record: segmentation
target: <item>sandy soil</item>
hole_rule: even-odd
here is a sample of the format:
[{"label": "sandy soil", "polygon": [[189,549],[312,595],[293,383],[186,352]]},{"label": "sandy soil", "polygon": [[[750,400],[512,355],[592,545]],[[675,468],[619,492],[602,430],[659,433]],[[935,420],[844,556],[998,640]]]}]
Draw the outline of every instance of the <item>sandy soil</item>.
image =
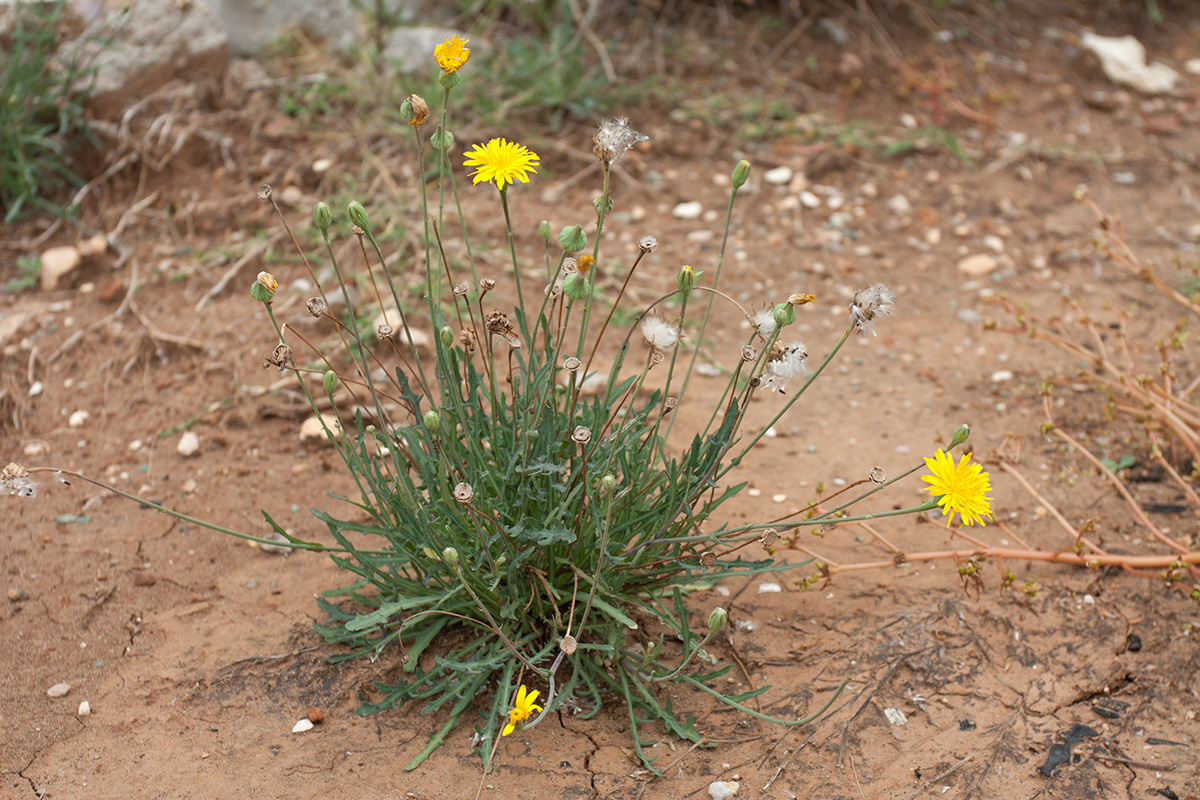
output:
[{"label": "sandy soil", "polygon": [[[739,781],[739,798],[1193,798],[1200,794],[1200,609],[1163,580],[1031,562],[1005,562],[1018,579],[1007,591],[990,563],[980,584],[962,581],[953,561],[856,572],[801,590],[811,566],[783,576],[777,592],[736,582],[693,600],[697,608],[728,605],[733,625],[712,653],[735,663],[730,689],[771,684],[760,709],[795,718],[820,705],[843,676],[852,682],[826,718],[797,730],[779,729],[719,708],[702,695],[671,687],[674,703],[716,746],[689,748],[654,730],[659,779],[631,759],[628,722],[616,707],[585,721],[569,714],[503,741],[493,773],[484,777],[464,723],[417,772],[402,771],[438,723],[414,708],[362,718],[352,713],[399,664],[386,658],[330,666],[314,595],[345,583],[327,557],[274,554],[173,520],[78,483],[45,485],[36,500],[2,496],[0,622],[0,796],[16,798],[405,797],[482,797],[705,798],[711,781]],[[734,521],[774,518],[811,501],[818,484],[860,478],[876,464],[898,475],[969,421],[976,456],[991,465],[998,523],[973,535],[1053,550],[1072,544],[1044,507],[995,461],[1000,450],[1072,526],[1093,520],[1096,539],[1115,552],[1156,552],[1128,506],[1080,455],[1043,434],[1038,381],[1057,377],[1056,419],[1106,458],[1147,452],[1134,423],[1105,420],[1101,395],[1071,389],[1076,364],[1044,344],[1000,330],[1014,323],[992,300],[999,293],[1042,313],[1054,313],[1067,290],[1107,324],[1126,313],[1131,338],[1150,344],[1183,314],[1159,294],[1093,252],[1093,216],[1073,199],[1077,186],[1124,223],[1134,249],[1178,285],[1173,260],[1195,261],[1198,115],[1185,104],[1200,82],[1187,77],[1177,97],[1148,101],[1121,91],[1074,51],[1079,19],[967,17],[967,37],[946,46],[916,30],[888,25],[901,59],[921,75],[944,63],[982,125],[947,103],[930,105],[856,16],[845,48],[804,30],[790,42],[746,17],[732,31],[774,58],[732,62],[725,40],[677,28],[671,35],[690,47],[677,104],[620,108],[655,140],[623,161],[606,253],[621,262],[645,233],[663,243],[633,283],[633,303],[656,296],[683,262],[712,270],[721,222],[673,218],[676,203],[693,200],[723,216],[726,178],[737,157],[754,161],[754,179],[739,206],[723,286],[745,303],[776,301],[797,290],[818,295],[799,321],[811,354],[823,354],[841,331],[849,295],[869,282],[885,282],[900,294],[897,316],[846,348],[829,373],[744,465],[751,487],[731,508]],[[274,112],[270,97],[227,95],[186,120],[231,137],[231,170],[210,140],[198,137],[157,172],[144,162],[115,174],[83,209],[83,220],[131,248],[91,259],[54,291],[2,295],[3,460],[75,469],[186,513],[262,535],[262,508],[301,538],[324,536],[308,509],[336,507],[324,493],[352,490],[334,451],[297,438],[305,411],[294,390],[266,391],[280,375],[260,368],[271,330],[245,289],[265,261],[250,257],[224,292],[201,302],[262,226],[278,229],[254,195],[259,182],[299,189],[296,223],[331,186],[309,166],[324,157],[353,172],[362,156],[359,138],[313,135]],[[758,91],[842,133],[856,120],[876,138],[898,141],[938,119],[974,159],[971,166],[927,142],[888,159],[845,139],[805,137],[802,124],[768,139],[747,139],[743,119],[691,98]],[[536,248],[536,222],[588,223],[593,180],[569,183],[590,157],[589,128],[570,124],[558,138],[540,133],[547,164],[532,186],[513,191],[523,246]],[[1154,522],[1197,550],[1197,511],[1169,481],[1133,483],[1139,502],[1160,504]],[[892,554],[865,528],[845,527],[795,543],[837,563],[888,560]],[[903,552],[970,546],[943,528],[906,518],[873,527]],[[1148,30],[1113,18],[1106,33],[1135,33],[1175,66],[1200,53],[1195,29]],[[286,293],[302,266],[271,261],[283,284],[280,316],[303,323],[303,296]],[[727,314],[706,346],[718,361],[735,352],[745,330]],[[681,406],[681,429],[701,419],[718,381],[701,379],[692,407]],[[492,194],[466,192],[469,212],[496,233]],[[145,108],[139,131],[189,90],[175,86]],[[746,426],[757,432],[781,400],[764,392]],[[324,710],[325,722],[301,736],[290,731],[310,706]],[[996,263],[981,275],[963,274],[960,259],[986,252]],[[765,184],[765,172],[786,165],[808,183]],[[199,434],[200,451],[188,459],[175,452],[183,428]],[[411,187],[411,172],[396,149],[389,174]],[[920,497],[915,480],[886,501],[899,506]],[[2,279],[14,276],[16,250],[3,250]],[[37,234],[33,225],[5,233],[11,243]],[[46,694],[58,682],[71,684],[66,697]]]}]

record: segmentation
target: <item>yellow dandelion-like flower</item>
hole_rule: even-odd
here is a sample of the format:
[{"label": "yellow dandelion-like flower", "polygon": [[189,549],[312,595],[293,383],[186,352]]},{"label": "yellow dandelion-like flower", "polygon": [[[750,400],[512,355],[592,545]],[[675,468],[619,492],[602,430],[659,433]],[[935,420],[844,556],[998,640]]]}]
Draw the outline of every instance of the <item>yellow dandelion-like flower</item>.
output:
[{"label": "yellow dandelion-like flower", "polygon": [[966,525],[978,524],[984,525],[984,517],[991,518],[990,500],[986,495],[991,491],[990,478],[978,463],[971,462],[971,454],[965,454],[956,466],[952,456],[939,449],[933,458],[925,458],[925,462],[932,474],[921,478],[930,485],[926,488],[950,518],[947,524],[953,519],[953,514],[958,513]]},{"label": "yellow dandelion-like flower", "polygon": [[529,720],[535,711],[541,711],[543,707],[534,703],[541,692],[536,690],[528,693],[525,685],[520,685],[514,705],[509,714],[509,720],[502,732],[502,736],[506,736],[512,733],[519,725],[523,727],[525,722]]},{"label": "yellow dandelion-like flower", "polygon": [[455,73],[469,60],[470,51],[467,45],[469,39],[457,36],[451,36],[435,47],[434,55],[437,63],[446,73]]},{"label": "yellow dandelion-like flower", "polygon": [[473,177],[473,183],[494,182],[499,190],[503,191],[507,184],[527,183],[529,179],[528,172],[536,173],[540,157],[524,146],[498,137],[483,145],[474,145],[465,155],[464,166],[477,167]]}]

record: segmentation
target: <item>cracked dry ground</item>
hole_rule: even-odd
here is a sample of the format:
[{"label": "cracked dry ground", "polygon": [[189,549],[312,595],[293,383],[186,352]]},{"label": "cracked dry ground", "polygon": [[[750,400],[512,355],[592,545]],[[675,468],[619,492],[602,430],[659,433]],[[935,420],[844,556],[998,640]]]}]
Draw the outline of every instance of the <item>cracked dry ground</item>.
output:
[{"label": "cracked dry ground", "polygon": [[[842,329],[847,291],[880,280],[900,293],[898,315],[852,345],[744,467],[750,490],[731,508],[733,522],[775,517],[807,502],[818,482],[863,475],[877,464],[898,475],[962,420],[972,423],[975,452],[985,460],[1010,436],[1022,439],[1022,472],[1074,525],[1093,518],[1099,539],[1115,551],[1145,549],[1128,508],[1081,458],[1039,435],[1038,381],[1074,370],[1074,364],[1030,340],[983,328],[1005,316],[986,297],[999,291],[1048,313],[1067,286],[1099,315],[1111,304],[1130,313],[1130,333],[1147,342],[1171,327],[1177,313],[1139,281],[1090,254],[1091,218],[1071,197],[1081,182],[1105,210],[1123,217],[1135,250],[1164,267],[1181,254],[1196,218],[1195,115],[1174,135],[1148,136],[1133,105],[1097,109],[1082,98],[1114,88],[1038,37],[1044,20],[1029,20],[1025,75],[992,66],[1010,99],[975,139],[962,119],[954,130],[975,149],[977,169],[936,151],[883,162],[843,149],[813,150],[790,141],[731,141],[720,120],[676,122],[661,108],[623,108],[655,141],[623,163],[607,250],[617,262],[648,232],[664,243],[633,282],[634,304],[657,296],[682,262],[711,270],[714,243],[694,234],[715,223],[673,219],[669,210],[682,199],[724,209],[719,177],[743,154],[756,164],[752,190],[738,207],[726,285],[751,304],[809,290],[819,297],[799,321],[810,352],[821,354]],[[726,689],[774,686],[755,702],[770,715],[795,718],[822,704],[843,676],[852,681],[827,718],[794,731],[777,728],[726,710],[679,686],[664,689],[716,747],[693,748],[662,737],[648,749],[665,776],[653,779],[630,758],[628,721],[615,703],[590,720],[565,709],[544,725],[505,739],[483,797],[703,799],[712,780],[738,780],[747,798],[1134,798],[1200,795],[1198,608],[1158,581],[1021,562],[1006,565],[1041,588],[1037,597],[998,592],[996,575],[963,589],[953,563],[852,573],[804,592],[785,574],[776,593],[736,582],[693,599],[695,609],[730,606],[731,629],[710,653],[735,667]],[[466,723],[415,773],[402,772],[440,720],[411,709],[362,718],[352,711],[399,668],[393,658],[328,665],[331,649],[314,636],[315,594],[347,582],[326,557],[273,555],[76,486],[49,485],[35,502],[4,496],[0,560],[5,588],[24,588],[29,599],[0,605],[0,796],[18,798],[398,797],[431,800],[474,796],[482,775]],[[40,441],[43,463],[78,469],[219,524],[262,533],[261,507],[302,538],[323,536],[308,507],[335,508],[323,492],[351,492],[332,451],[297,440],[302,411],[293,393],[261,393],[279,376],[259,369],[270,331],[244,290],[260,262],[247,263],[231,290],[194,310],[224,270],[188,256],[261,219],[254,185],[294,178],[318,157],[357,164],[357,141],[332,142],[280,124],[259,137],[269,107],[247,101],[209,121],[230,136],[240,175],[211,167],[222,159],[199,144],[160,172],[118,174],[84,217],[108,231],[134,203],[158,192],[123,232],[133,257],[87,264],[72,288],[3,298],[5,315],[24,314],[3,355],[6,421],[0,440],[6,460]],[[569,224],[590,219],[590,193],[538,194],[570,179],[586,160],[588,128],[570,127],[529,190],[514,191],[520,245],[534,247],[537,221]],[[1063,534],[1014,479],[993,470],[997,516],[1032,547],[1064,547]],[[797,208],[787,187],[762,184],[762,171],[783,164],[807,173],[811,186],[862,211],[839,248],[830,239],[832,208]],[[912,106],[874,71],[839,113],[888,125]],[[1103,421],[1098,397],[1064,390],[1060,423],[1131,448],[1132,429]],[[838,562],[888,558],[864,530],[843,528],[808,544]],[[904,551],[945,547],[946,529],[905,519],[877,529]],[[960,274],[954,264],[991,235],[1006,243],[995,271],[978,279]],[[202,450],[188,460],[155,434],[194,419]],[[784,78],[815,110],[839,105],[837,85],[804,89],[800,66]],[[745,340],[739,319],[723,315],[708,348],[720,359]],[[701,424],[718,382],[705,382],[680,410],[682,431]],[[127,286],[141,269],[135,307],[108,321],[118,306],[103,290],[115,276]],[[796,43],[833,72],[841,54],[827,42],[800,37]],[[474,193],[471,214],[497,232],[493,198]],[[1197,536],[1194,515],[1156,517],[1175,536]],[[289,733],[311,705],[324,709],[325,722],[303,736]],[[1161,34],[1159,50],[1185,54],[1195,34]],[[1137,485],[1141,500],[1176,501],[1167,483]],[[759,396],[746,428],[766,422],[779,397]],[[909,215],[895,215],[884,201],[902,192],[913,202]],[[1013,130],[1038,143],[1023,151],[1005,150]],[[301,317],[302,300],[280,302],[283,318]],[[299,267],[274,266],[286,289]],[[70,694],[53,700],[45,691],[63,680]],[[311,198],[331,189],[318,182],[299,187]],[[144,123],[173,105],[148,103]],[[67,425],[75,410],[90,412],[82,428]],[[912,485],[897,491],[896,504],[919,496]],[[692,80],[717,82],[712,65]]]}]

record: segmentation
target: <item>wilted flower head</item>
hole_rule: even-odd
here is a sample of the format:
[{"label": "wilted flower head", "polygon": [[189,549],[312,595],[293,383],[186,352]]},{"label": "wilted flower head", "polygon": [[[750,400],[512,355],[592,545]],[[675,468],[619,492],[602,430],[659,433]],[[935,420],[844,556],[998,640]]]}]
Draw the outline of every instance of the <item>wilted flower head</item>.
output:
[{"label": "wilted flower head", "polygon": [[640,326],[641,335],[646,343],[652,348],[663,353],[678,344],[680,335],[678,327],[665,321],[657,316],[650,315],[644,318]]},{"label": "wilted flower head", "polygon": [[579,444],[586,444],[590,441],[591,435],[590,429],[585,426],[577,426],[573,431],[571,437],[573,441]]},{"label": "wilted flower head", "polygon": [[797,342],[784,346],[777,342],[774,347],[771,360],[767,364],[767,368],[760,380],[760,385],[768,387],[773,391],[777,389],[782,393],[786,388],[792,379],[806,375],[808,371],[806,366],[807,350],[803,343]]},{"label": "wilted flower head", "polygon": [[408,124],[411,126],[421,126],[428,118],[430,114],[430,110],[428,104],[422,97],[412,93],[407,99],[407,106],[412,115]]},{"label": "wilted flower head", "polygon": [[795,306],[801,306],[806,305],[815,301],[815,295],[808,293],[793,293],[788,297],[788,302]]},{"label": "wilted flower head", "polygon": [[377,337],[382,340],[390,339],[394,333],[394,327],[386,323],[381,323],[377,328]]},{"label": "wilted flower head", "polygon": [[327,306],[325,300],[320,297],[314,297],[307,300],[306,307],[311,316],[318,317],[325,313]]},{"label": "wilted flower head", "polygon": [[595,264],[596,259],[588,253],[579,257],[576,262],[577,267],[579,274],[586,277],[588,275]]},{"label": "wilted flower head", "polygon": [[435,47],[434,56],[437,63],[446,73],[454,73],[469,61],[470,51],[467,45],[470,40],[459,36],[451,36]]},{"label": "wilted flower head", "polygon": [[599,160],[612,164],[619,160],[630,148],[643,141],[647,141],[649,137],[630,128],[628,118],[617,116],[608,119],[601,123],[598,129],[593,135],[594,153]]},{"label": "wilted flower head", "polygon": [[850,305],[850,315],[851,323],[856,326],[857,332],[869,332],[876,336],[874,326],[878,320],[893,313],[895,305],[896,296],[894,291],[880,284],[872,284],[865,289],[858,292]]},{"label": "wilted flower head", "polygon": [[286,371],[292,359],[292,350],[288,344],[280,342],[271,353],[263,357],[263,369],[267,369],[273,366],[278,368],[281,372]]},{"label": "wilted flower head", "polygon": [[262,301],[271,297],[277,290],[279,285],[277,280],[269,273],[264,270],[258,273],[255,285],[256,289],[252,293],[256,300]]},{"label": "wilted flower head", "polygon": [[30,476],[29,471],[13,461],[0,471],[0,494],[9,495],[16,495],[22,497],[35,497],[37,493],[37,484]]},{"label": "wilted flower head", "polygon": [[464,166],[477,167],[473,177],[473,183],[494,182],[499,190],[504,190],[508,184],[529,182],[529,172],[536,173],[540,157],[525,146],[496,137],[485,144],[477,145],[465,153]]},{"label": "wilted flower head", "polygon": [[465,504],[470,503],[473,497],[474,493],[473,487],[469,484],[465,482],[461,482],[456,485],[453,493],[455,499],[458,503]]},{"label": "wilted flower head", "polygon": [[760,336],[764,339],[768,339],[775,332],[777,325],[774,314],[775,310],[773,306],[768,305],[754,313],[750,318],[750,322]]}]

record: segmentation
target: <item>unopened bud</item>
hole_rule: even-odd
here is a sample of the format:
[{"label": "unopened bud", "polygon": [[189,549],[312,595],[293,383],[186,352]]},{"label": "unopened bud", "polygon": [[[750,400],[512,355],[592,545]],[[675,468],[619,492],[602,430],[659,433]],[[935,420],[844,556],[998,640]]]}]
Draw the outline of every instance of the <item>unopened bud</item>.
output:
[{"label": "unopened bud", "polygon": [[453,72],[443,72],[439,78],[439,84],[444,88],[448,90],[452,89],[460,83],[461,79],[456,70]]},{"label": "unopened bud", "polygon": [[740,188],[747,182],[751,169],[751,163],[747,160],[742,159],[736,164],[731,177],[732,185],[735,190]]},{"label": "unopened bud", "polygon": [[456,549],[452,547],[446,547],[442,552],[441,558],[443,562],[452,567],[458,566],[459,555]]},{"label": "unopened bud", "polygon": [[369,219],[365,207],[357,201],[350,201],[348,208],[348,215],[352,223],[365,230],[369,228]]},{"label": "unopened bud", "polygon": [[438,429],[440,425],[440,416],[438,411],[432,409],[425,412],[423,416],[423,423],[427,429],[433,431]]},{"label": "unopened bud", "polygon": [[319,229],[324,231],[330,227],[332,221],[331,208],[323,201],[317,203],[314,208],[313,215],[314,225]]},{"label": "unopened bud", "polygon": [[576,272],[568,275],[563,279],[562,288],[565,295],[572,300],[581,300],[587,297],[590,291],[590,285],[588,281]]},{"label": "unopened bud", "polygon": [[454,342],[456,338],[453,329],[448,326],[443,326],[439,332],[439,338],[445,347],[450,347]]},{"label": "unopened bud", "polygon": [[970,435],[971,431],[970,427],[966,424],[961,424],[954,429],[950,446],[952,448],[966,442]]},{"label": "unopened bud", "polygon": [[454,140],[453,134],[440,128],[431,135],[430,142],[435,149],[447,151],[453,146]]},{"label": "unopened bud", "polygon": [[328,396],[332,397],[338,385],[338,377],[336,372],[332,370],[327,370],[323,376],[323,386],[324,390]]},{"label": "unopened bud", "polygon": [[779,328],[795,323],[797,316],[795,307],[790,303],[782,303],[777,305],[774,311],[774,321]]},{"label": "unopened bud", "polygon": [[677,285],[679,292],[686,297],[695,285],[696,278],[696,274],[693,268],[687,264],[681,267],[677,277]]},{"label": "unopened bud", "polygon": [[586,247],[587,241],[586,235],[580,226],[575,225],[565,227],[560,231],[559,238],[559,242],[565,252],[572,253],[580,251]]},{"label": "unopened bud", "polygon": [[727,611],[723,608],[719,606],[712,610],[708,619],[708,627],[711,635],[718,633],[726,627],[728,616]]},{"label": "unopened bud", "polygon": [[601,490],[608,494],[614,491],[617,485],[617,481],[614,475],[610,473],[607,473],[601,477],[599,483]]},{"label": "unopened bud", "polygon": [[542,220],[539,226],[539,232],[546,244],[549,244],[552,231],[550,222],[547,220]]}]

